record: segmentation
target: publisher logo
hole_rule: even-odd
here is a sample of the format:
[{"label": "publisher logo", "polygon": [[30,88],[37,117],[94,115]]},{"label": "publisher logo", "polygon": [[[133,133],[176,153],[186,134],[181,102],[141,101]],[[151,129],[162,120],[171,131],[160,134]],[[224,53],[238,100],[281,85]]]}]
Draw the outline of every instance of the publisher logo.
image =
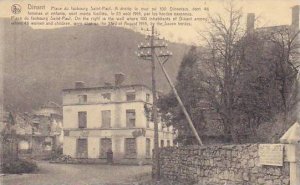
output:
[{"label": "publisher logo", "polygon": [[21,13],[21,6],[19,4],[15,4],[11,6],[11,10],[13,14],[17,14]]}]

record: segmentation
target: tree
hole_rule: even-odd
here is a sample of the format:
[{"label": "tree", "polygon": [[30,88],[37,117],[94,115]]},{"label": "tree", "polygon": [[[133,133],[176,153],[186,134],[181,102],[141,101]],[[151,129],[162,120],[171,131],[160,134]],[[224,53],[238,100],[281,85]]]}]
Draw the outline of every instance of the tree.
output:
[{"label": "tree", "polygon": [[257,136],[257,131],[262,123],[273,120],[275,114],[279,112],[281,105],[279,99],[280,95],[278,90],[277,83],[275,79],[274,64],[268,60],[266,60],[266,54],[268,49],[265,45],[265,39],[261,38],[260,33],[253,32],[248,34],[241,39],[239,44],[241,49],[240,52],[240,71],[237,82],[236,96],[235,112],[238,113],[235,118],[239,124],[239,132],[243,132],[242,136],[252,136],[252,139],[259,139]]},{"label": "tree", "polygon": [[292,91],[292,87],[297,85],[296,79],[298,71],[299,66],[299,50],[300,46],[299,39],[299,33],[300,33],[299,29],[292,26],[284,26],[273,30],[267,34],[265,38],[269,41],[270,48],[269,52],[269,58],[274,64],[275,69],[276,79],[280,84],[279,91],[281,96],[282,104],[284,115],[284,119],[286,119],[291,107],[294,107],[294,100],[295,94],[293,97]]},{"label": "tree", "polygon": [[236,142],[235,114],[234,106],[237,100],[236,91],[236,84],[240,71],[240,46],[239,42],[245,33],[242,28],[241,24],[242,13],[241,9],[235,9],[233,3],[231,2],[228,8],[225,8],[228,16],[228,20],[224,19],[224,16],[218,15],[215,17],[209,17],[209,29],[208,36],[203,36],[207,44],[207,51],[201,59],[203,64],[203,69],[207,70],[207,77],[204,82],[206,83],[205,89],[208,97],[209,97],[211,104],[221,117],[224,129],[224,134],[227,136],[228,140],[235,140]]},{"label": "tree", "polygon": [[14,161],[15,160],[18,158],[18,141],[15,127],[14,126],[16,125],[16,121],[14,116],[13,113],[9,112],[7,120],[7,122],[4,128],[1,132],[2,145],[3,149],[3,158],[6,160]]},{"label": "tree", "polygon": [[[193,46],[189,51],[183,58],[178,74],[177,79],[176,88],[193,122],[196,130],[202,130],[205,125],[205,121],[203,113],[202,108],[199,103],[203,97],[203,93],[201,93],[201,83],[200,79],[202,74],[201,74],[197,64],[199,57],[198,58],[197,48]],[[189,127],[185,117],[173,93],[169,93],[169,94],[160,98],[158,104],[162,118],[168,125],[173,125],[178,131],[180,141],[187,144],[189,143],[193,143],[193,137],[191,137],[192,134]]]},{"label": "tree", "polygon": [[[215,111],[220,119],[223,132],[228,141],[239,142],[246,138],[256,142],[258,138],[257,133],[261,125],[266,122],[275,121],[276,115],[280,115],[283,112],[285,116],[294,99],[292,93],[298,66],[295,62],[298,58],[296,50],[300,43],[295,41],[299,32],[291,29],[266,28],[267,32],[262,29],[253,30],[247,33],[240,24],[242,16],[242,9],[235,9],[232,3],[226,9],[228,18],[226,19],[220,15],[208,18],[210,27],[206,35],[201,34],[207,44],[198,50],[194,46],[183,59],[177,78],[177,83],[176,87],[192,119],[199,134],[202,135],[204,128],[215,129],[208,114]],[[181,132],[183,136],[190,133],[182,113],[178,107],[175,97],[171,93],[160,100],[160,110],[164,113],[166,120]],[[202,111],[206,107],[211,111]],[[205,107],[202,102],[209,102]]]}]

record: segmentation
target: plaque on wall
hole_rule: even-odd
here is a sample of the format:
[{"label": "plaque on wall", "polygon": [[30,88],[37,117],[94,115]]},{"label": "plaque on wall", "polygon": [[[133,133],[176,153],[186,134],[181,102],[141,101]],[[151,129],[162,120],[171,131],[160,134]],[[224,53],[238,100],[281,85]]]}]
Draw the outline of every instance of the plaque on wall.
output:
[{"label": "plaque on wall", "polygon": [[281,166],[283,166],[283,153],[284,145],[282,144],[260,144],[259,147],[259,159],[260,165]]}]

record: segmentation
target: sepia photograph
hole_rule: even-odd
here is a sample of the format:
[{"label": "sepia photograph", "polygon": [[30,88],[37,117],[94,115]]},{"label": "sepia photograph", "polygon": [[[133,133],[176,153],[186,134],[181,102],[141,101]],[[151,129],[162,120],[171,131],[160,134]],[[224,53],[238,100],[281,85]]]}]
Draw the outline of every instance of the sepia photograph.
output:
[{"label": "sepia photograph", "polygon": [[14,1],[2,0],[0,4],[0,152],[0,185],[300,185],[300,2],[295,0],[184,0],[146,1],[142,0],[46,1]]}]

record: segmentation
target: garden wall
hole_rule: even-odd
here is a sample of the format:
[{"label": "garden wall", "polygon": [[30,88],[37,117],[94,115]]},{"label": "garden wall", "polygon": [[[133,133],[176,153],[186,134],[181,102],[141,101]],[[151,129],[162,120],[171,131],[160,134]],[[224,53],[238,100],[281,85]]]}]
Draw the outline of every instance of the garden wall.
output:
[{"label": "garden wall", "polygon": [[[259,144],[246,144],[244,145],[206,146],[172,147],[164,148],[160,149],[160,169],[161,177],[173,181],[185,183],[196,183],[200,185],[259,185],[289,185],[289,162],[283,162],[283,166],[263,166],[259,164],[259,156],[258,152]],[[153,173],[157,173],[154,165],[153,167]]]}]

